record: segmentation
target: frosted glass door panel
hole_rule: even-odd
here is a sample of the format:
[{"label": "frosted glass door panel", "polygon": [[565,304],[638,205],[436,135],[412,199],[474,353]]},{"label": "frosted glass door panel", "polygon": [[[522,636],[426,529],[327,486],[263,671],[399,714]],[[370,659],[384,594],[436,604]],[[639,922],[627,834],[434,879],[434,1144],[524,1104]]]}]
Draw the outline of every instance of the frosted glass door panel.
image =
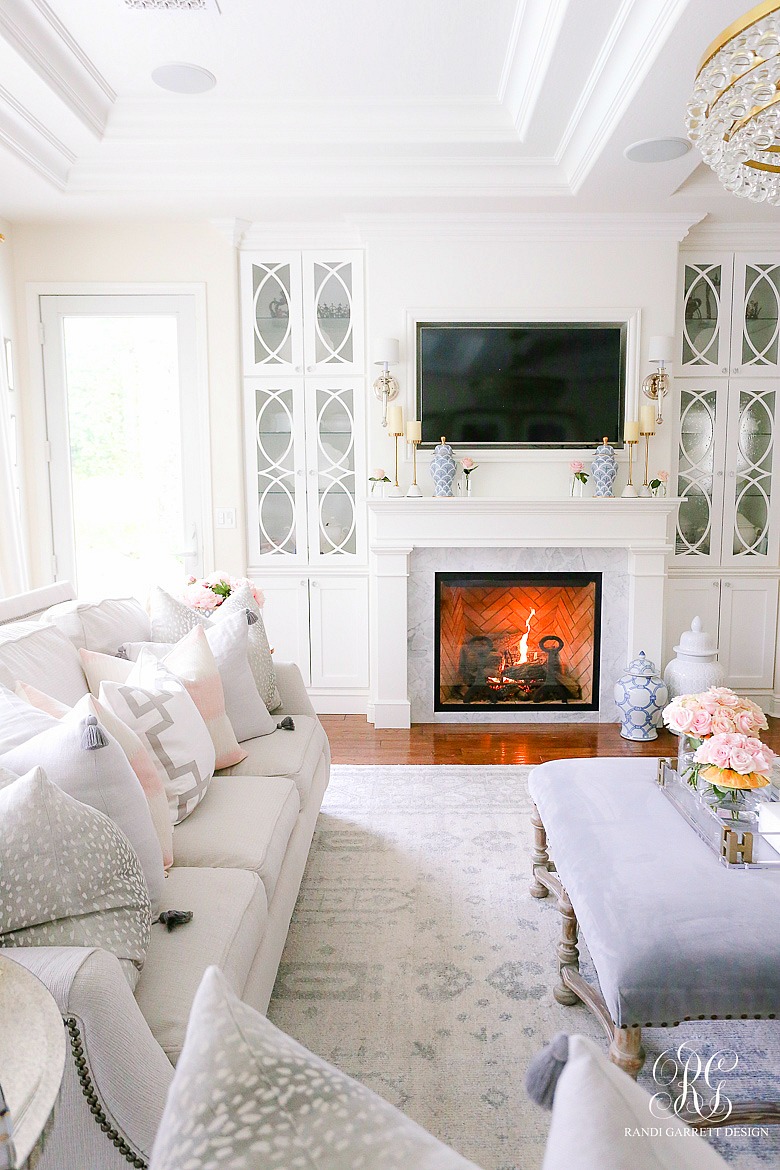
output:
[{"label": "frosted glass door panel", "polygon": [[345,374],[362,372],[362,260],[360,256],[331,253],[304,256],[304,317],[306,333],[305,353],[306,373],[327,373],[336,370]]},{"label": "frosted glass door panel", "polygon": [[735,288],[735,332],[732,348],[733,373],[774,372],[780,367],[780,353],[778,340],[780,296],[780,265],[771,262],[749,261],[737,256]]},{"label": "frosted glass door panel", "polygon": [[281,385],[257,381],[250,384],[247,395],[247,459],[250,472],[250,492],[248,503],[250,561],[272,557],[297,562],[305,561],[307,548],[305,524],[305,483],[302,470],[304,445],[301,411],[301,387],[294,385]]},{"label": "frosted glass door panel", "polygon": [[242,298],[244,349],[245,373],[283,371],[301,373],[303,358],[301,319],[302,299],[300,258],[297,253],[266,260],[246,255],[242,256]]},{"label": "frosted glass door panel", "polygon": [[687,261],[683,269],[683,319],[681,325],[681,366],[725,374],[728,370],[730,333],[730,318],[732,261],[730,257],[701,262]]},{"label": "frosted glass door panel", "polygon": [[723,387],[689,384],[680,381],[680,415],[678,449],[677,493],[681,500],[678,516],[674,553],[679,557],[696,558],[702,563],[716,562],[720,555],[723,479],[722,464],[725,439],[725,412],[720,406],[724,391]]},{"label": "frosted glass door panel", "polygon": [[723,562],[755,563],[776,555],[776,538],[773,532],[771,502],[775,469],[775,427],[777,392],[767,384],[748,387],[734,383],[731,388],[731,397],[728,435],[729,453],[727,462]]}]

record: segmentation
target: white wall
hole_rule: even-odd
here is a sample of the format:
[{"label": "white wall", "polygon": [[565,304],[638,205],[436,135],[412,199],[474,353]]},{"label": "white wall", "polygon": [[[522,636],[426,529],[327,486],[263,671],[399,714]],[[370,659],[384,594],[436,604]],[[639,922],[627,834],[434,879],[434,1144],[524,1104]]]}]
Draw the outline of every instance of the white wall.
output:
[{"label": "white wall", "polygon": [[[577,310],[592,310],[596,320],[602,309],[628,309],[641,311],[640,363],[637,370],[629,368],[629,412],[636,418],[637,382],[651,369],[646,360],[649,336],[673,333],[677,260],[676,233],[639,235],[636,226],[623,238],[602,228],[592,236],[556,241],[552,239],[534,240],[486,235],[481,239],[460,240],[450,231],[437,239],[435,232],[395,237],[386,232],[366,242],[369,308],[368,331],[369,360],[374,337],[397,336],[402,340],[402,366],[394,371],[401,382],[405,417],[414,417],[413,333],[407,310],[445,310],[451,319],[470,319],[475,311],[529,320],[552,310],[560,321]],[[575,457],[589,461],[593,451],[483,453],[462,448],[456,454],[472,454],[480,465],[471,483],[479,496],[517,496],[521,498],[555,498],[568,493],[568,462]],[[369,391],[369,467],[383,466],[392,478],[393,446],[380,424],[380,406]],[[651,469],[669,468],[671,459],[671,426],[665,425],[651,442]],[[425,494],[433,494],[427,464],[430,456],[423,455],[419,480]],[[403,472],[405,484],[412,478],[408,459]],[[621,490],[627,476],[622,469],[616,487]]]},{"label": "white wall", "polygon": [[237,529],[214,532],[214,565],[206,565],[240,575],[246,567],[244,524],[236,257],[232,243],[207,222],[136,222],[86,225],[16,225],[14,237],[20,377],[24,387],[25,450],[30,530],[33,535],[32,566],[33,585],[50,581],[50,545],[46,467],[43,456],[44,419],[40,372],[40,348],[27,320],[26,285],[40,282],[197,283],[206,287],[207,329],[213,508],[236,508]]}]

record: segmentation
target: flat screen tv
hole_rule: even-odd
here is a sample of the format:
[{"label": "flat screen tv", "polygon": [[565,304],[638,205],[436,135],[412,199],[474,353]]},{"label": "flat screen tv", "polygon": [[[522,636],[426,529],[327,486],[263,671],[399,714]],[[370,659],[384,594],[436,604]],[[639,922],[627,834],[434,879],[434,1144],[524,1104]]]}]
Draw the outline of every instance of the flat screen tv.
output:
[{"label": "flat screen tv", "polygon": [[476,448],[557,448],[594,446],[606,436],[612,444],[622,445],[626,374],[627,322],[537,323],[417,323],[417,410],[422,423],[422,446],[432,446],[443,436],[450,442]]}]

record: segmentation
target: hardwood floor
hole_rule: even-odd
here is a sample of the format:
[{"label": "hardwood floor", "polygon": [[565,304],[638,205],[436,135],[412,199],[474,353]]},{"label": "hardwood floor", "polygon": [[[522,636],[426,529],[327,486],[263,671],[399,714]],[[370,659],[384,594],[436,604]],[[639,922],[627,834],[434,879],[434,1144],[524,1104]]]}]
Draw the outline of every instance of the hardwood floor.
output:
[{"label": "hardwood floor", "polygon": [[[329,739],[334,763],[371,764],[536,764],[558,758],[600,756],[656,756],[676,754],[677,739],[663,729],[656,740],[644,745],[621,739],[618,724],[418,724],[408,730],[376,729],[361,715],[325,715],[320,717]],[[770,729],[762,734],[762,740],[780,753],[780,719],[769,719]]]}]

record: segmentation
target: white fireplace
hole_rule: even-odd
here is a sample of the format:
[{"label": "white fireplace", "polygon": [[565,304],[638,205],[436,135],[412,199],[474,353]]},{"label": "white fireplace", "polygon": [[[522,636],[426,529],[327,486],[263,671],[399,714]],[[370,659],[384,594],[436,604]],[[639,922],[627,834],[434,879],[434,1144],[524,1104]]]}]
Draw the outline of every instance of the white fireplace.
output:
[{"label": "white fireplace", "polygon": [[[369,503],[372,581],[371,632],[371,697],[367,717],[379,728],[407,728],[413,722],[611,722],[617,719],[611,688],[628,661],[642,650],[660,666],[666,562],[672,550],[671,531],[678,504],[677,499],[570,499],[553,501],[468,498],[380,499]],[[434,711],[434,574],[444,572],[512,572],[590,572],[602,574],[601,673],[598,710],[529,711]]]}]

